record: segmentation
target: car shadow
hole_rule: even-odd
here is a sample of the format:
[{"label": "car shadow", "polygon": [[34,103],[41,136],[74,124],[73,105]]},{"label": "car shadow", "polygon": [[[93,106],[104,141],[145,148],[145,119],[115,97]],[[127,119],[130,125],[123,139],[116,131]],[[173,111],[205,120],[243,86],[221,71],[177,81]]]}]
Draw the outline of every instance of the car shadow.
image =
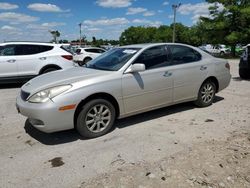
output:
[{"label": "car shadow", "polygon": [[23,84],[24,83],[12,83],[10,84],[0,84],[0,89],[8,89],[21,88]]},{"label": "car shadow", "polygon": [[[117,128],[122,129],[120,128],[124,128],[140,123],[155,119],[165,116],[197,108],[192,102],[187,102],[189,103],[184,103],[159,109],[136,115],[122,119],[116,120],[115,125],[111,131],[113,131]],[[27,119],[24,128],[27,134],[28,134],[33,138],[41,143],[45,145],[57,145],[72,142],[79,140],[87,140],[80,136],[74,129],[53,133],[44,133],[40,131],[33,127]],[[220,101],[224,100],[224,98],[219,96],[215,96],[214,103],[220,102]]]},{"label": "car shadow", "polygon": [[83,139],[74,129],[70,130],[63,131],[54,133],[46,133],[42,132],[35,128],[31,125],[28,119],[27,118],[24,128],[26,133],[36,140],[45,145],[57,145],[72,142],[80,139],[84,140]]},{"label": "car shadow", "polygon": [[240,77],[233,77],[232,79],[235,81],[250,81],[250,79],[243,79]]},{"label": "car shadow", "polygon": [[[116,128],[125,128],[133,125],[139,123],[148,121],[173,114],[186,111],[191,110],[199,107],[195,106],[192,102],[186,102],[188,103],[183,103],[167,107],[166,107],[151,111],[136,115],[122,119],[117,120],[116,123]],[[214,103],[217,103],[223,100],[224,100],[224,98],[219,96],[215,96]]]}]

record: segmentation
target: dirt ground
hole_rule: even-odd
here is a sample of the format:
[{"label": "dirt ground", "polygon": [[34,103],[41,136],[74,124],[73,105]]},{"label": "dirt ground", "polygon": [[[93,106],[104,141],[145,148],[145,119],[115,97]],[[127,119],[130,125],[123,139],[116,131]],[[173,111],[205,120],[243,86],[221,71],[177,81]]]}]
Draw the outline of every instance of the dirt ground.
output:
[{"label": "dirt ground", "polygon": [[20,89],[18,85],[1,86],[0,95],[0,187],[23,187],[27,188],[40,187],[115,187],[136,187],[140,188],[149,187],[238,187],[250,187],[250,81],[240,79],[238,75],[238,60],[230,60],[232,79],[229,87],[218,93],[214,104],[207,108],[197,108],[191,103],[187,103],[157,110],[121,120],[116,122],[116,128],[108,134],[96,139],[84,140],[73,130],[50,134],[42,133],[31,127],[27,120],[16,112],[15,105],[15,97]]}]

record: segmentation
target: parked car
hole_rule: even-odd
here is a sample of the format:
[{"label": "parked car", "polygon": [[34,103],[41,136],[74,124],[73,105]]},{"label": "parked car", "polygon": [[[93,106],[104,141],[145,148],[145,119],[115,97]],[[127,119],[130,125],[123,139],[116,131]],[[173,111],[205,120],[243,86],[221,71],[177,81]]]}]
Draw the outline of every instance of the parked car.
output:
[{"label": "parked car", "polygon": [[0,83],[23,82],[28,80],[38,75],[61,69],[72,68],[74,63],[72,54],[63,49],[60,45],[56,44],[45,43],[23,42],[9,42],[5,43],[0,43]]},{"label": "parked car", "polygon": [[250,44],[249,44],[243,48],[245,49],[241,57],[239,65],[239,74],[241,78],[246,79],[250,79]]},{"label": "parked car", "polygon": [[216,93],[227,87],[231,81],[230,66],[226,60],[216,58],[204,52],[198,48],[183,44],[163,43],[157,44],[146,44],[125,46],[112,49],[104,54],[89,62],[83,67],[56,72],[41,76],[30,81],[22,87],[20,92],[17,97],[17,101],[16,105],[19,112],[28,118],[31,124],[38,129],[46,133],[76,128],[81,135],[88,138],[94,138],[105,134],[110,130],[114,123],[115,119],[122,118],[155,109],[179,103],[190,101],[194,101],[197,106],[206,107],[212,104]]},{"label": "parked car", "polygon": [[206,45],[201,46],[198,48],[202,48],[201,49],[206,51],[211,54],[215,55],[219,55],[221,56],[225,55],[230,54],[231,51],[230,48],[226,47],[226,45],[218,44],[220,45],[214,45],[208,44]]},{"label": "parked car", "polygon": [[91,47],[87,47],[85,48],[80,48],[76,49],[75,53],[73,57],[73,58],[76,63],[77,61],[80,66],[81,66],[85,64],[89,61],[99,56],[107,50],[105,50],[101,48]]}]

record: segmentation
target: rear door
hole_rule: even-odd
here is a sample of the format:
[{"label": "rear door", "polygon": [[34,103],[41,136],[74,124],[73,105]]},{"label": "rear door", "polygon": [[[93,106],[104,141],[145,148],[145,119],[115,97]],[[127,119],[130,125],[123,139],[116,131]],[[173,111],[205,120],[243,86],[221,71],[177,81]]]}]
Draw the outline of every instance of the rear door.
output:
[{"label": "rear door", "polygon": [[39,45],[34,45],[26,44],[24,45],[17,45],[16,52],[16,53],[18,56],[17,63],[19,76],[30,76],[37,75],[40,68],[41,67],[46,64],[48,57],[45,52],[46,52],[53,49],[53,46]]},{"label": "rear door", "polygon": [[209,66],[210,62],[209,64],[208,60],[203,60],[201,54],[195,50],[189,47],[181,45],[169,45],[170,50],[172,55],[172,61],[171,63],[173,75],[173,101],[175,102],[179,102],[191,99],[197,97],[200,86],[207,76],[208,71],[210,67]]},{"label": "rear door", "polygon": [[15,45],[7,45],[3,46],[0,46],[0,77],[14,77],[18,75],[17,65],[15,53]]}]

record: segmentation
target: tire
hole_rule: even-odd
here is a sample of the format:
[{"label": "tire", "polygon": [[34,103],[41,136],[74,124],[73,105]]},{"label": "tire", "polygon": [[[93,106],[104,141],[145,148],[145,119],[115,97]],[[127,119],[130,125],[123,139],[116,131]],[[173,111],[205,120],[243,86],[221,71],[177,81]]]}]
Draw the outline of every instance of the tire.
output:
[{"label": "tire", "polygon": [[89,58],[86,58],[82,61],[80,61],[78,62],[79,66],[82,66],[93,59]]},{"label": "tire", "polygon": [[205,107],[210,106],[213,102],[215,95],[216,91],[216,87],[214,83],[215,82],[213,82],[209,80],[205,82],[204,82],[200,88],[199,90],[198,97],[198,98],[195,102],[196,105],[200,107]]},{"label": "tire", "polygon": [[43,74],[54,71],[59,70],[58,68],[50,67],[51,68],[46,68],[46,69],[42,71],[42,75]]},{"label": "tire", "polygon": [[239,69],[239,74],[242,79],[250,79],[250,69]]},{"label": "tire", "polygon": [[225,54],[226,53],[222,51],[221,53],[220,51],[220,56],[224,56]]},{"label": "tire", "polygon": [[115,109],[112,103],[104,99],[95,99],[86,103],[82,108],[77,118],[76,128],[80,135],[86,138],[95,138],[103,135],[107,133],[112,127],[114,123],[116,115]]}]

